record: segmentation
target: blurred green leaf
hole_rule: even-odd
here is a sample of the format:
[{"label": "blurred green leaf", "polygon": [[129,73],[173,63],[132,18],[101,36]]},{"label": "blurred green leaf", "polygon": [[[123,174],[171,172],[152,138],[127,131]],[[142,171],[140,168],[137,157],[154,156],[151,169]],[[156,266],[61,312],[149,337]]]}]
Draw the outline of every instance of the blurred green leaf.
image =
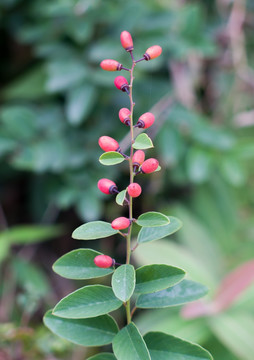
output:
[{"label": "blurred green leaf", "polygon": [[109,353],[101,353],[99,354],[88,358],[87,360],[117,360],[115,356],[113,354]]},{"label": "blurred green leaf", "polygon": [[127,190],[125,190],[127,189],[123,190],[117,194],[116,199],[116,203],[121,206],[123,206],[123,205],[126,195]]}]

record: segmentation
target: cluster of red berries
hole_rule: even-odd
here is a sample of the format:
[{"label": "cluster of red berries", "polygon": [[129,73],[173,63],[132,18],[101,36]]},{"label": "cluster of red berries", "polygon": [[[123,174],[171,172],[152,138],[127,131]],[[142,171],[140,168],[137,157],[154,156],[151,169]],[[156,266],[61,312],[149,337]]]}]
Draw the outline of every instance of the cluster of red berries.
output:
[{"label": "cluster of red berries", "polygon": [[[157,159],[151,158],[145,160],[145,153],[141,150],[137,150],[131,157],[125,156],[132,164],[135,176],[139,173],[148,174],[157,170],[159,163]],[[148,48],[142,58],[135,61],[132,54],[133,48],[133,41],[130,33],[126,31],[123,31],[120,37],[121,43],[124,49],[131,54],[132,59],[134,63],[144,60],[148,61],[161,55],[162,50],[160,46],[156,45]],[[103,136],[99,138],[99,145],[104,152],[118,152],[124,155],[121,151],[119,144],[116,140],[108,136]],[[113,181],[105,178],[98,180],[98,187],[100,191],[106,194],[115,194],[119,193],[117,186]],[[146,129],[151,127],[155,120],[154,114],[147,112],[140,116],[134,127]],[[130,71],[117,61],[112,59],[104,59],[100,65],[103,70],[110,71],[118,71],[123,70]],[[126,217],[118,217],[111,222],[112,229],[121,230],[129,228],[133,220]],[[97,255],[94,260],[96,266],[103,268],[107,268],[115,265],[115,260],[106,255]],[[126,78],[122,76],[117,76],[114,81],[116,88],[128,94],[130,93],[130,87]],[[119,118],[122,123],[128,126],[131,126],[131,111],[127,108],[121,108],[119,112]],[[135,198],[139,196],[142,191],[141,187],[138,183],[134,182],[127,187],[127,192],[130,197]]]}]

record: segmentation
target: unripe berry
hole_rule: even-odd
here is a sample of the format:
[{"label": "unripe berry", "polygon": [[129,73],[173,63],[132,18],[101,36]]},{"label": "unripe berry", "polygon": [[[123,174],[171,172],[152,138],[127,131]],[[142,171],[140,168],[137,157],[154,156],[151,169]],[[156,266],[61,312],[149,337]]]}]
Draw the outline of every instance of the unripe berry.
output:
[{"label": "unripe berry", "polygon": [[159,164],[158,160],[153,158],[150,158],[145,161],[144,162],[141,167],[141,171],[146,174],[154,172],[157,168],[158,168]]},{"label": "unripe berry", "polygon": [[118,193],[118,190],[116,184],[112,181],[108,179],[104,178],[103,178],[99,180],[97,185],[99,190],[104,193],[107,194],[111,194]]},{"label": "unripe berry", "polygon": [[145,154],[143,150],[137,150],[134,154],[132,159],[133,165],[133,166],[136,165],[139,167],[144,161],[145,159]]},{"label": "unripe berry", "polygon": [[120,90],[121,90],[128,93],[129,95],[129,87],[127,79],[122,76],[117,76],[114,81],[115,86]]},{"label": "unripe berry", "polygon": [[114,266],[115,262],[116,261],[109,256],[107,255],[99,255],[94,258],[94,262],[97,267],[104,268],[108,268],[112,266]]},{"label": "unripe berry", "polygon": [[120,230],[128,228],[130,224],[130,220],[128,218],[124,217],[119,217],[114,220],[113,220],[111,224],[112,228],[116,230]]},{"label": "unripe berry", "polygon": [[122,68],[122,63],[121,65],[118,61],[111,59],[107,59],[103,60],[100,64],[100,65],[103,70],[110,71],[120,71]]},{"label": "unripe berry", "polygon": [[119,149],[119,145],[117,141],[114,139],[108,136],[103,136],[101,137],[100,137],[98,142],[101,149],[105,151],[106,152],[113,151],[117,151]]},{"label": "unripe berry", "polygon": [[127,189],[128,193],[131,197],[137,197],[141,194],[142,190],[141,186],[137,183],[131,183],[128,187]]},{"label": "unripe berry", "polygon": [[154,115],[152,113],[148,112],[140,116],[136,125],[136,127],[143,128],[145,129],[150,127],[154,123],[155,119]]},{"label": "unripe berry", "polygon": [[128,126],[130,126],[130,115],[131,113],[129,109],[125,108],[121,108],[119,112],[119,118],[121,122]]},{"label": "unripe berry", "polygon": [[153,46],[148,48],[145,53],[144,56],[147,61],[155,58],[161,55],[162,51],[162,49],[159,45],[155,45]]},{"label": "unripe berry", "polygon": [[128,52],[133,50],[133,42],[132,37],[130,33],[126,31],[123,31],[120,36],[120,40],[123,47],[127,52],[128,50]]}]

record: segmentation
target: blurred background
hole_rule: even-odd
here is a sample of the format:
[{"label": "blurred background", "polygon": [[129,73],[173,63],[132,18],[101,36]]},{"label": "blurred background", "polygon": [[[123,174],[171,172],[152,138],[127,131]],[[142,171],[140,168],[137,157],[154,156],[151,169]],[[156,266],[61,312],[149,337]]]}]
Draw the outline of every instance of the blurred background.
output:
[{"label": "blurred background", "polygon": [[176,265],[185,269],[191,279],[199,281],[211,288],[209,296],[203,301],[184,308],[137,312],[136,321],[141,331],[160,330],[197,342],[208,349],[216,360],[253,360],[254,308],[254,240],[254,191],[253,187],[254,133],[254,4],[252,0],[198,0],[194,1],[152,0],[105,0],[0,0],[0,209],[0,360],[82,360],[99,350],[77,347],[51,334],[42,324],[42,315],[62,297],[83,284],[61,278],[52,271],[51,266],[60,255],[79,247],[92,247],[120,260],[124,255],[124,246],[116,238],[84,243],[71,239],[72,230],[85,222],[99,219],[109,221],[125,212],[112,200],[97,191],[97,181],[102,177],[111,178],[123,189],[128,183],[127,169],[123,166],[103,167],[98,161],[101,151],[97,143],[99,136],[106,135],[116,138],[125,149],[127,129],[117,118],[120,107],[128,107],[128,98],[114,87],[113,81],[116,74],[102,71],[99,65],[103,59],[114,58],[128,68],[130,60],[119,41],[120,31],[127,30],[133,35],[136,59],[142,57],[147,48],[155,44],[162,46],[164,52],[157,60],[141,63],[135,68],[135,118],[150,110],[156,115],[156,123],[148,132],[156,147],[146,152],[148,157],[157,157],[162,167],[161,172],[138,178],[144,193],[136,202],[135,213],[156,210],[180,218],[185,225],[178,233],[168,238],[137,248],[134,260],[137,265],[153,262]]}]

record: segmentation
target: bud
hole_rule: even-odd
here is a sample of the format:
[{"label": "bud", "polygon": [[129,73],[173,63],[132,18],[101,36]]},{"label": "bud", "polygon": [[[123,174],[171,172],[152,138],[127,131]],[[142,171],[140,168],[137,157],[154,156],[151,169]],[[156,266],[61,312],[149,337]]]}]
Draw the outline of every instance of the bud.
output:
[{"label": "bud", "polygon": [[146,174],[154,172],[157,168],[158,168],[159,164],[158,160],[153,158],[150,158],[145,161],[144,162],[141,167],[141,171]]},{"label": "bud", "polygon": [[145,129],[150,127],[154,123],[155,119],[154,115],[152,113],[148,112],[140,116],[136,125],[136,127],[143,128]]},{"label": "bud", "polygon": [[128,193],[131,197],[137,197],[141,194],[142,190],[141,186],[137,183],[131,183],[128,187],[127,189]]},{"label": "bud", "polygon": [[100,65],[103,70],[110,71],[120,71],[122,68],[122,63],[121,65],[118,61],[111,59],[107,59],[103,60],[100,64]]},{"label": "bud", "polygon": [[126,31],[123,31],[120,36],[120,40],[123,47],[127,52],[128,50],[128,52],[133,50],[133,42],[132,37],[130,33]]},{"label": "bud", "polygon": [[120,149],[118,142],[114,139],[108,136],[103,136],[101,137],[100,137],[98,142],[101,149],[105,151],[105,152],[114,151],[118,151],[116,150]]},{"label": "bud", "polygon": [[111,194],[118,193],[118,190],[116,184],[112,181],[108,179],[104,178],[99,180],[97,185],[99,190],[104,193],[107,194]]},{"label": "bud", "polygon": [[117,76],[114,81],[115,86],[120,90],[124,91],[125,93],[126,91],[128,95],[129,93],[129,87],[127,79],[122,76]]},{"label": "bud", "polygon": [[99,255],[94,258],[94,262],[97,267],[104,268],[108,268],[112,266],[114,266],[115,262],[116,261],[109,256],[107,255]]},{"label": "bud", "polygon": [[159,45],[155,45],[153,46],[148,48],[145,53],[144,56],[146,61],[153,59],[161,55],[162,51],[162,49]]},{"label": "bud", "polygon": [[112,228],[116,230],[120,230],[128,228],[130,225],[130,220],[128,218],[124,217],[119,217],[114,220],[113,220],[111,224]]},{"label": "bud", "polygon": [[122,123],[128,126],[130,126],[130,115],[131,113],[129,109],[127,108],[121,108],[119,112],[119,118]]}]

